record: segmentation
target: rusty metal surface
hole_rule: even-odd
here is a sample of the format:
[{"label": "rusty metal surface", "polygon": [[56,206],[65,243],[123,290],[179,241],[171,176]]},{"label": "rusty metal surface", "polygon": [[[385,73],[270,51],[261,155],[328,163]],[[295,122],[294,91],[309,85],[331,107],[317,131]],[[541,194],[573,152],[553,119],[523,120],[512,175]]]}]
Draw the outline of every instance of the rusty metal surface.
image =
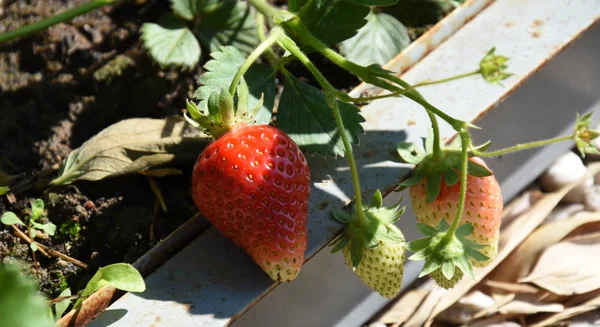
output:
[{"label": "rusty metal surface", "polygon": [[[533,72],[597,20],[600,13],[600,1],[524,0],[496,0],[402,76],[410,82],[440,78],[477,68],[478,61],[492,46],[496,46],[498,52],[511,57],[511,70],[516,76],[505,82],[504,88],[484,83],[478,76],[451,83],[423,88],[421,92],[433,103],[456,117],[469,121],[480,117],[516,88]],[[140,294],[127,294],[112,305],[108,311],[92,322],[91,326],[161,326],[222,326],[230,323],[276,286],[244,253],[211,227],[146,279],[148,290]],[[428,120],[423,110],[409,100],[396,98],[375,101],[363,108],[366,134],[362,136],[361,143],[356,149],[361,178],[368,197],[376,188],[386,189],[410,170],[408,166],[396,163],[396,158],[390,151],[398,141],[417,141],[426,135]],[[309,158],[313,180],[309,212],[309,238],[307,258],[313,257],[339,230],[341,226],[329,217],[331,209],[341,208],[353,194],[348,169],[344,159],[331,159]],[[451,136],[453,132],[447,124],[441,124],[442,135]],[[115,322],[111,313],[128,310],[127,314]],[[415,279],[416,271],[407,270],[407,280]],[[406,231],[407,238],[414,239],[413,228]]]},{"label": "rusty metal surface", "polygon": [[[133,263],[133,264],[143,277],[147,276],[204,231],[210,227],[209,222],[198,214],[192,217],[183,225]],[[72,310],[61,318],[56,325],[58,327],[79,327],[86,326],[92,320],[105,310],[110,304],[114,300],[122,293],[111,287],[106,286],[94,293],[82,303],[81,309],[77,312]]]}]

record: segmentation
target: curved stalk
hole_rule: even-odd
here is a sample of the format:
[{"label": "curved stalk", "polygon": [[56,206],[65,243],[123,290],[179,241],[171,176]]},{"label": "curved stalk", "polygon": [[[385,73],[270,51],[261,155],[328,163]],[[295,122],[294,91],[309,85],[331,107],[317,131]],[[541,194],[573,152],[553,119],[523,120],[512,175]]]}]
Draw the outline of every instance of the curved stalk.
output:
[{"label": "curved stalk", "polygon": [[246,59],[242,64],[238,70],[231,83],[229,89],[229,93],[234,96],[237,87],[242,77],[256,60],[280,38],[283,34],[283,29],[276,27],[271,32],[268,38],[261,42],[258,46]]},{"label": "curved stalk", "polygon": [[470,141],[469,133],[463,131],[460,135],[462,143],[461,162],[461,167],[460,194],[458,206],[456,215],[454,220],[450,228],[447,232],[445,238],[449,238],[453,236],[460,223],[462,216],[463,211],[466,197],[467,181],[468,173],[468,145]]},{"label": "curved stalk", "polygon": [[6,32],[0,34],[0,44],[46,29],[59,23],[69,21],[75,17],[112,3],[116,2],[116,0],[91,0],[91,1],[71,9],[65,11],[37,22]]},{"label": "curved stalk", "polygon": [[545,140],[536,141],[527,143],[518,144],[514,146],[499,150],[487,152],[482,152],[475,149],[469,142],[469,146],[472,148],[470,150],[474,155],[482,157],[491,157],[503,155],[532,148],[544,146],[555,143],[563,141],[573,140],[573,135],[569,135]]}]

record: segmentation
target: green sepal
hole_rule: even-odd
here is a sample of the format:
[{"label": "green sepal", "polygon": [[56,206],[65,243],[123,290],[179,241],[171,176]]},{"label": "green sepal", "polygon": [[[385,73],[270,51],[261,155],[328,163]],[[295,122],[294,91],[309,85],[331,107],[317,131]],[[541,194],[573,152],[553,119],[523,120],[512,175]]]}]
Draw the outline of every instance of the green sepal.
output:
[{"label": "green sepal", "polygon": [[465,247],[465,251],[468,256],[478,261],[486,261],[491,259],[473,248],[469,247]]},{"label": "green sepal", "polygon": [[443,172],[444,181],[446,185],[451,186],[456,184],[460,179],[460,175],[455,171],[451,169],[448,169]]},{"label": "green sepal", "polygon": [[331,251],[331,253],[335,253],[340,251],[347,246],[347,245],[350,241],[350,237],[349,237],[344,234],[342,234],[337,243],[335,243]]},{"label": "green sepal", "polygon": [[469,259],[466,254],[461,256],[460,256],[453,261],[456,267],[461,270],[464,274],[469,276],[471,279],[475,279],[475,276],[473,267],[470,260]]},{"label": "green sepal", "polygon": [[359,265],[361,261],[363,256],[364,246],[364,241],[360,238],[362,237],[357,237],[352,240],[351,245],[351,259],[352,265],[354,269]]},{"label": "green sepal", "polygon": [[365,227],[364,225],[364,230],[362,231],[364,236],[364,244],[367,249],[372,249],[376,248],[379,244],[379,240],[377,236],[377,232],[381,223],[378,219],[368,219]]},{"label": "green sepal", "polygon": [[492,176],[493,174],[489,169],[484,166],[470,160],[468,162],[468,175],[478,177],[483,177]]},{"label": "green sepal", "polygon": [[237,88],[237,108],[236,113],[239,115],[244,116],[242,115],[247,115],[248,111],[248,109],[249,89],[247,84],[244,78],[242,77],[239,84]]},{"label": "green sepal", "polygon": [[333,210],[332,213],[333,217],[338,221],[345,224],[350,222],[353,219],[352,216],[340,210]]},{"label": "green sepal", "polygon": [[436,200],[439,195],[441,186],[441,176],[439,173],[433,172],[435,173],[428,174],[426,178],[426,188],[425,186],[427,202],[430,203]]},{"label": "green sepal", "polygon": [[473,224],[469,223],[465,223],[465,224],[460,225],[457,229],[455,233],[457,236],[458,237],[463,236],[461,237],[467,236],[473,233],[474,229],[474,228]]},{"label": "green sepal", "polygon": [[449,223],[444,219],[442,219],[438,224],[437,228],[438,232],[446,232],[450,227]]},{"label": "green sepal", "polygon": [[422,238],[415,240],[414,240],[405,244],[405,248],[410,251],[413,252],[417,253],[429,246],[431,242],[431,237],[424,237],[426,238]]},{"label": "green sepal", "polygon": [[418,277],[420,278],[429,274],[441,267],[442,263],[441,261],[434,257],[432,260],[427,260],[421,272]]},{"label": "green sepal", "polygon": [[433,236],[438,233],[438,230],[435,228],[431,226],[425,224],[417,223],[416,225],[417,229],[422,235],[429,236]]},{"label": "green sepal", "polygon": [[441,267],[443,276],[447,279],[450,280],[454,276],[455,270],[455,265],[453,261],[444,261]]},{"label": "green sepal", "polygon": [[413,173],[413,174],[399,184],[402,186],[408,187],[411,186],[418,184],[423,178],[423,176],[417,173]]},{"label": "green sepal", "polygon": [[369,206],[373,208],[381,208],[383,201],[382,195],[379,189],[377,189],[373,195],[373,196],[370,202]]},{"label": "green sepal", "polygon": [[[479,152],[484,152],[488,150],[491,145],[491,141],[489,139],[488,141],[478,146],[475,146],[474,149]],[[461,139],[459,138],[458,138],[459,140]],[[472,154],[471,155],[472,157]]]},{"label": "green sepal", "polygon": [[400,157],[404,162],[416,165],[420,163],[425,156],[425,153],[413,143],[405,142],[401,142],[397,144],[396,150]]},{"label": "green sepal", "polygon": [[208,111],[210,119],[217,121],[221,120],[221,114],[220,103],[221,91],[215,91],[217,92],[212,93],[209,98],[207,103]]},{"label": "green sepal", "polygon": [[513,75],[505,70],[509,67],[505,63],[510,59],[505,56],[495,54],[495,46],[487,53],[480,63],[480,72],[484,79],[488,82],[497,84],[502,86],[501,81]]}]

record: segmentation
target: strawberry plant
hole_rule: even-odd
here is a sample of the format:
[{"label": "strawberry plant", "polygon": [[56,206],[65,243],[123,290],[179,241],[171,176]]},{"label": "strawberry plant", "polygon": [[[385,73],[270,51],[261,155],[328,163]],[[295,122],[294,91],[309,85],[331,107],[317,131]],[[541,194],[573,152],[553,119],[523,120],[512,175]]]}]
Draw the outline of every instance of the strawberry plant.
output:
[{"label": "strawberry plant", "polygon": [[[473,266],[485,266],[496,254],[502,208],[502,196],[498,183],[481,158],[496,156],[565,140],[580,140],[578,146],[585,152],[591,149],[590,141],[598,135],[588,129],[589,115],[579,118],[577,130],[570,136],[518,145],[507,149],[488,151],[489,143],[478,146],[472,144],[469,131],[475,125],[452,117],[426,100],[416,88],[480,74],[486,82],[498,84],[512,75],[507,70],[508,58],[497,54],[493,48],[481,60],[479,69],[440,80],[409,84],[377,64],[359,65],[329,47],[343,41],[344,52],[351,57],[354,44],[351,39],[367,24],[376,25],[370,6],[393,5],[395,0],[289,1],[288,10],[277,9],[263,0],[249,0],[249,4],[256,9],[260,44],[245,57],[238,49],[228,46],[220,48],[205,65],[206,73],[200,77],[194,101],[189,101],[186,117],[191,124],[215,137],[216,141],[201,153],[195,167],[192,187],[197,208],[223,233],[244,249],[275,280],[290,281],[297,275],[300,264],[289,260],[302,258],[305,230],[308,168],[296,147],[311,155],[347,157],[355,193],[350,213],[335,211],[332,216],[346,226],[332,244],[334,252],[341,251],[347,264],[364,283],[387,298],[395,296],[400,291],[406,250],[414,252],[410,259],[426,261],[421,276],[430,275],[443,287],[450,288],[465,276],[474,277]],[[432,130],[423,151],[413,144],[400,143],[397,150],[404,161],[416,165],[412,175],[400,185],[399,190],[409,186],[413,208],[417,215],[418,229],[426,237],[406,243],[403,234],[394,224],[405,210],[399,204],[388,207],[382,206],[382,193],[377,190],[368,204],[364,203],[352,146],[358,143],[363,120],[356,105],[381,97],[404,96],[422,105],[430,117]],[[335,88],[311,60],[316,55],[320,55],[367,83],[390,92],[384,95],[354,98]],[[285,66],[296,59],[313,75],[320,89],[296,78]],[[440,136],[438,119],[443,119],[459,135],[451,145],[443,146]],[[276,113],[273,109],[275,77],[284,79]],[[299,246],[287,248],[294,239]],[[287,206],[296,203],[294,210]]]},{"label": "strawberry plant", "polygon": [[[141,39],[149,55],[161,66],[195,67],[203,56],[207,60],[193,99],[187,100],[187,122],[215,139],[198,155],[207,138],[182,138],[185,121],[132,120],[113,125],[70,153],[51,186],[63,185],[79,180],[93,181],[130,173],[141,173],[189,155],[191,149],[197,159],[192,178],[192,194],[195,205],[222,233],[247,252],[274,281],[291,281],[299,274],[307,244],[307,223],[311,173],[305,156],[345,156],[355,192],[348,212],[336,211],[331,215],[343,224],[343,231],[332,241],[332,252],[341,252],[347,265],[365,284],[386,297],[394,297],[401,289],[405,259],[426,261],[420,277],[430,275],[441,287],[450,288],[465,276],[474,277],[476,267],[485,266],[496,256],[503,200],[499,185],[483,159],[572,139],[582,155],[598,151],[591,143],[599,134],[589,128],[590,114],[578,117],[575,132],[568,136],[517,145],[489,152],[490,142],[477,146],[472,143],[469,130],[477,126],[451,116],[419,94],[418,88],[474,76],[497,85],[511,76],[507,65],[509,58],[497,54],[494,48],[484,54],[476,70],[438,80],[409,84],[381,66],[411,42],[407,28],[391,13],[414,0],[290,0],[284,10],[264,0],[234,1],[194,0],[171,0],[172,13],[166,13],[155,23],[146,23],[141,30]],[[396,224],[405,210],[401,203],[384,207],[382,191],[376,190],[366,203],[353,152],[364,130],[361,125],[365,121],[357,105],[385,97],[405,97],[421,105],[430,118],[431,131],[423,149],[414,144],[400,143],[397,148],[400,160],[416,166],[410,176],[399,184],[398,190],[408,188],[422,238],[408,242]],[[374,96],[353,97],[333,86],[333,77],[320,69],[322,61],[326,61],[362,81],[387,92]],[[0,44],[112,2],[97,0],[31,27],[0,34]],[[440,136],[440,119],[457,133],[455,141],[445,146]],[[434,4],[437,9],[456,6],[460,1],[423,1]],[[308,79],[296,74],[299,65],[311,75]],[[168,125],[173,133],[163,133]]]}]

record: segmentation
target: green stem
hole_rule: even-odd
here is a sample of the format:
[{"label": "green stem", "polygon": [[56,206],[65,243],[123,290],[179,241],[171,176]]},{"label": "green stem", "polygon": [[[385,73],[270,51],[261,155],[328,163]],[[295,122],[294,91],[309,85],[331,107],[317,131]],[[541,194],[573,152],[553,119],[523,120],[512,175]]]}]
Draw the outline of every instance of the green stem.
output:
[{"label": "green stem", "polygon": [[469,146],[471,147],[471,151],[474,155],[482,157],[491,157],[498,156],[514,152],[520,151],[537,147],[540,147],[559,142],[564,141],[573,140],[573,135],[564,136],[555,138],[538,141],[520,144],[514,146],[499,150],[488,152],[483,152],[476,150],[470,143]]},{"label": "green stem", "polygon": [[[257,33],[260,41],[263,42],[266,40],[266,34],[265,27],[266,23],[265,21],[265,17],[262,13],[258,13],[256,17],[257,29]],[[271,64],[271,65],[276,66],[280,59],[270,47],[266,50],[265,54],[267,59]]]},{"label": "green stem", "polygon": [[[360,183],[357,166],[355,160],[352,147],[344,126],[343,121],[338,106],[337,99],[330,104],[330,105],[344,146],[353,181],[358,219],[364,227],[368,219],[364,216]],[[335,95],[337,91],[327,80],[295,43],[296,42],[285,36],[280,39],[280,44],[300,61],[314,76],[327,93]]]},{"label": "green stem", "polygon": [[249,0],[249,3],[259,12],[270,19],[274,17],[278,10],[269,4],[267,1],[263,0]]},{"label": "green stem", "polygon": [[229,93],[234,96],[237,87],[240,81],[243,76],[255,61],[280,38],[283,34],[283,29],[276,27],[270,33],[269,37],[259,44],[257,48],[251,53],[242,64],[238,70],[231,83],[229,89]]},{"label": "green stem", "polygon": [[65,11],[37,22],[0,34],[0,44],[43,30],[59,23],[68,21],[75,17],[86,13],[96,9],[115,2],[117,0],[91,0],[91,1],[71,9]]},{"label": "green stem", "polygon": [[460,135],[462,141],[461,164],[461,171],[460,190],[459,201],[456,216],[450,228],[447,232],[445,237],[449,238],[453,236],[455,232],[459,225],[461,219],[466,197],[467,184],[468,170],[468,145],[470,141],[469,133],[463,131]]},{"label": "green stem", "polygon": [[441,143],[441,139],[438,122],[436,117],[435,116],[431,111],[427,110],[427,113],[430,119],[432,126],[434,136],[433,141],[433,159],[439,161],[443,160],[443,153]]},{"label": "green stem", "polygon": [[452,81],[459,79],[464,78],[471,76],[480,74],[482,70],[478,70],[471,72],[457,75],[442,79],[433,81],[426,81],[415,84],[413,84],[411,88],[413,88],[431,85],[439,84]]}]

